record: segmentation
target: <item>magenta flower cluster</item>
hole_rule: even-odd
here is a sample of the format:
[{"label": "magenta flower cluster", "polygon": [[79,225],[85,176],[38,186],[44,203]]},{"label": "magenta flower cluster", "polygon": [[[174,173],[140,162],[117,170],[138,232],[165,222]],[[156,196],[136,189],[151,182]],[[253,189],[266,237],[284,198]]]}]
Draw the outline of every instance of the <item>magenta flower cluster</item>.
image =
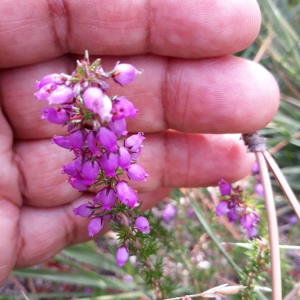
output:
[{"label": "magenta flower cluster", "polygon": [[[35,97],[39,100],[46,100],[51,107],[42,108],[42,118],[52,123],[67,126],[68,136],[53,136],[53,143],[74,153],[74,159],[62,167],[62,173],[68,175],[68,182],[76,190],[83,191],[94,186],[99,186],[100,190],[95,196],[92,203],[86,203],[74,208],[74,214],[82,217],[89,218],[88,230],[90,238],[96,235],[103,227],[105,220],[111,220],[115,222],[122,222],[121,212],[127,212],[126,217],[130,219],[132,228],[146,234],[150,233],[149,221],[143,216],[137,216],[135,212],[129,213],[138,205],[138,196],[135,190],[131,188],[126,180],[120,178],[120,175],[126,174],[129,180],[146,181],[149,175],[136,161],[142,151],[142,143],[145,138],[141,132],[126,138],[128,132],[126,128],[126,118],[133,118],[137,115],[138,111],[131,102],[124,97],[108,95],[109,87],[108,82],[111,78],[118,84],[123,85],[131,83],[139,72],[131,64],[117,64],[111,72],[104,71],[98,58],[94,63],[90,64],[87,54],[82,61],[78,61],[76,70],[70,75],[62,74],[51,74],[44,77],[37,83]],[[123,266],[128,259],[129,251],[124,240],[122,246],[118,248],[116,256],[118,265]]]},{"label": "magenta flower cluster", "polygon": [[227,215],[229,222],[234,222],[237,220],[247,232],[248,237],[252,238],[258,235],[258,231],[257,227],[261,219],[260,215],[258,213],[254,207],[245,203],[242,199],[242,192],[238,187],[233,189],[229,183],[224,180],[220,180],[218,184],[221,196],[223,196],[223,200],[218,204],[215,212],[217,216],[222,216]]}]

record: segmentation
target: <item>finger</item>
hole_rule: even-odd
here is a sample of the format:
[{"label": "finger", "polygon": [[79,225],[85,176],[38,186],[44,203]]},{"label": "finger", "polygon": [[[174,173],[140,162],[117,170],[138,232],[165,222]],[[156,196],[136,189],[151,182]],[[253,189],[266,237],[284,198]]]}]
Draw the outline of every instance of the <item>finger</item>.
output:
[{"label": "finger", "polygon": [[[112,83],[111,89],[114,94],[124,95],[133,102],[140,111],[135,120],[128,122],[129,131],[134,132],[139,131],[150,132],[161,131],[171,128],[179,131],[209,133],[224,133],[253,132],[265,126],[273,117],[278,108],[279,100],[279,91],[275,80],[262,66],[249,61],[234,57],[225,57],[209,59],[193,60],[168,59],[154,56],[142,56],[134,58],[125,58],[127,62],[133,63],[137,68],[144,68],[144,73],[133,83],[124,89]],[[32,95],[35,80],[49,73],[69,71],[73,68],[65,58],[61,58],[47,64],[21,68],[4,72],[0,78],[0,87],[2,91],[4,109],[16,136],[23,139],[30,138],[30,139],[51,137],[55,134],[64,134],[65,130],[58,125],[50,124],[44,120],[40,120],[40,109],[47,104],[41,101],[37,103]],[[106,70],[113,66],[115,58],[104,58]]]},{"label": "finger", "polygon": [[[92,200],[91,196],[85,195],[71,204],[56,208],[41,208],[23,207],[21,211],[20,226],[21,230],[20,235],[21,245],[17,262],[15,267],[23,267],[37,264],[51,257],[68,245],[84,242],[89,240],[87,226],[89,221],[88,219],[73,215],[73,207]],[[143,208],[146,209],[152,207],[169,195],[169,189],[160,189],[150,193],[140,194],[139,198],[143,203]],[[109,229],[108,223],[100,233],[100,236]]]},{"label": "finger", "polygon": [[6,279],[10,273],[15,264],[17,257],[18,252],[19,216],[19,209],[12,203],[4,198],[0,198],[0,252],[0,288],[4,283]]},{"label": "finger", "polygon": [[[184,134],[173,131],[163,133],[147,135],[142,153],[137,162],[151,175],[146,182],[130,181],[130,185],[142,192],[154,190],[160,187],[192,187],[216,185],[221,178],[232,182],[242,178],[249,172],[253,162],[252,155],[248,154],[239,136],[225,135],[221,136],[217,135]],[[16,146],[16,151],[20,158],[20,166],[24,176],[26,184],[24,192],[27,205],[48,207],[55,206],[70,202],[76,199],[79,193],[66,183],[67,176],[61,174],[61,165],[69,163],[74,158],[71,153],[52,144],[46,140],[27,142],[19,142]]]},{"label": "finger", "polygon": [[95,0],[56,2],[58,1],[17,0],[3,2],[0,8],[0,38],[1,42],[0,51],[0,67],[8,67],[34,63],[62,55],[68,52],[82,54],[87,49],[93,54],[125,55],[147,53],[189,58],[225,55],[240,51],[252,43],[259,31],[260,25],[260,12],[256,0],[233,0],[229,1],[217,0],[210,2],[193,0],[185,1],[170,0],[166,1],[154,0],[135,1],[131,0],[121,1],[116,5],[109,0],[99,2]]},{"label": "finger", "polygon": [[12,131],[5,119],[2,113],[0,105],[0,166],[1,164],[0,173],[0,289],[14,265],[16,260],[18,248],[17,241],[18,231],[19,211],[18,207],[22,204],[22,200],[21,193],[18,187],[19,183],[18,169],[17,164],[14,158],[12,149],[13,139]]}]

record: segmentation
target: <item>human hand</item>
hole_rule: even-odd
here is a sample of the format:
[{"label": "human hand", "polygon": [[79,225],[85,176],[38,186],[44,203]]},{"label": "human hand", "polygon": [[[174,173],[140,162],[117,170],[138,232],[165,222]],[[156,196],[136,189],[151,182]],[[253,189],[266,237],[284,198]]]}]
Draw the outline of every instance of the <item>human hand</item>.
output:
[{"label": "human hand", "polygon": [[147,137],[139,162],[150,175],[148,182],[132,185],[140,191],[146,209],[154,205],[166,195],[169,187],[214,185],[221,178],[231,181],[238,180],[247,174],[252,164],[252,156],[248,154],[238,137],[230,135],[208,135],[213,134],[254,132],[264,126],[273,118],[278,106],[279,92],[275,81],[269,73],[257,64],[238,58],[227,56],[245,48],[254,40],[259,30],[260,16],[258,5],[255,0],[169,1],[152,0],[148,1],[119,1],[117,6],[112,0],[61,1],[64,5],[54,1],[5,1],[0,6],[0,55],[0,84],[2,112],[0,116],[0,161],[1,165],[0,194],[0,286],[13,267],[22,267],[38,263],[50,257],[69,244],[82,242],[88,239],[87,220],[73,215],[72,208],[93,198],[93,193],[78,193],[66,182],[66,177],[60,174],[61,165],[70,162],[73,155],[51,143],[53,134],[64,135],[65,129],[40,119],[40,109],[45,103],[36,102],[33,96],[35,81],[50,73],[71,73],[75,67],[72,53],[83,54],[85,49],[101,58],[105,69],[111,70],[117,60],[132,64],[138,69],[145,69],[144,73],[124,89],[116,85],[112,86],[114,93],[128,97],[140,111],[136,119],[127,124],[131,132],[144,131]]}]

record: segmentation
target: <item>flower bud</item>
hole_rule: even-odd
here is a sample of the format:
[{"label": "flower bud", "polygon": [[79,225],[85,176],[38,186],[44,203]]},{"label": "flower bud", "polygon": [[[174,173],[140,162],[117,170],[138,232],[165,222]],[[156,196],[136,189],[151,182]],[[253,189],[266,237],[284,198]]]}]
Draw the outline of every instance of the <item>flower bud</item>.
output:
[{"label": "flower bud", "polygon": [[87,136],[86,141],[87,139],[88,146],[91,151],[94,155],[99,155],[103,152],[101,152],[101,147],[100,143],[98,139],[93,131],[91,131]]},{"label": "flower bud", "polygon": [[94,202],[96,202],[102,205],[102,210],[106,210],[110,211],[112,206],[115,206],[116,194],[113,189],[105,188],[103,190],[98,193],[94,199]]},{"label": "flower bud", "polygon": [[229,222],[233,222],[237,219],[238,215],[236,208],[232,208],[227,212],[227,216],[229,220]]},{"label": "flower bud", "polygon": [[62,86],[59,86],[52,92],[47,100],[48,100],[49,104],[58,104],[69,103],[73,101],[73,92],[71,88],[64,85],[60,85]]},{"label": "flower bud", "polygon": [[53,83],[49,83],[44,86],[37,92],[33,95],[37,98],[37,100],[48,100],[51,94],[57,87],[57,85]]},{"label": "flower bud", "polygon": [[102,90],[96,87],[89,87],[84,91],[83,96],[84,103],[87,108],[93,112],[97,114],[103,107],[104,106],[103,102],[103,98],[104,96]]},{"label": "flower bud", "polygon": [[130,160],[131,158],[129,153],[127,149],[123,147],[120,147],[119,150],[118,164],[122,169],[123,171],[130,166]]},{"label": "flower bud", "polygon": [[89,207],[87,206],[92,206],[88,203],[87,203],[80,205],[80,206],[73,209],[74,215],[78,215],[82,217],[90,217],[93,212],[93,210]]},{"label": "flower bud", "polygon": [[62,169],[62,174],[66,174],[71,176],[74,177],[79,175],[76,170],[75,167],[75,161],[70,162],[69,164],[65,165],[62,166],[63,170]]},{"label": "flower bud", "polygon": [[96,161],[92,162],[90,161],[88,161],[84,163],[82,169],[82,174],[85,179],[89,180],[93,180],[98,176],[99,170],[99,165]]},{"label": "flower bud", "polygon": [[192,208],[188,210],[188,217],[191,218],[195,215],[194,208],[193,210]]},{"label": "flower bud", "polygon": [[259,172],[259,166],[257,162],[254,162],[254,163],[251,170],[253,174],[255,174]]},{"label": "flower bud", "polygon": [[76,189],[80,191],[83,191],[87,189],[89,184],[90,184],[90,182],[80,177],[69,177],[68,181],[74,189]]},{"label": "flower bud", "polygon": [[101,158],[100,160],[102,169],[106,172],[105,173],[106,177],[112,176],[116,176],[115,171],[117,169],[118,165],[118,158],[116,154],[112,153],[108,154],[104,154]]},{"label": "flower bud", "polygon": [[126,132],[126,123],[125,119],[119,119],[121,120],[111,121],[108,125],[108,127],[115,133],[117,137],[126,136],[128,132],[127,130]]},{"label": "flower bud", "polygon": [[137,114],[139,110],[135,108],[133,104],[130,101],[123,97],[117,97],[114,101],[114,106],[113,104],[112,110],[113,120],[119,120],[124,118],[129,117],[133,119]]},{"label": "flower bud", "polygon": [[140,216],[136,219],[135,224],[135,225],[139,231],[145,234],[151,233],[150,232],[150,228],[149,221],[145,218],[146,217]]},{"label": "flower bud", "polygon": [[117,195],[121,203],[130,207],[133,208],[138,201],[138,197],[137,195],[132,188],[129,187],[126,182],[122,181],[121,181],[116,185]]},{"label": "flower bud", "polygon": [[77,130],[73,132],[70,135],[69,140],[70,138],[70,143],[74,149],[79,149],[85,144],[86,132],[83,130]]},{"label": "flower bud", "polygon": [[125,147],[129,149],[131,151],[129,152],[134,152],[138,150],[139,149],[141,145],[143,140],[145,139],[140,132],[139,133],[131,136],[125,140]]},{"label": "flower bud", "polygon": [[103,227],[104,223],[102,217],[96,217],[92,219],[91,219],[88,225],[88,228],[89,236],[92,237],[99,232]]},{"label": "flower bud", "polygon": [[60,84],[64,83],[63,77],[61,75],[53,73],[43,77],[36,85],[36,89],[39,90],[46,85],[50,83]]},{"label": "flower bud", "polygon": [[256,184],[254,189],[256,194],[261,197],[264,197],[264,188],[262,184],[260,183],[258,183]]},{"label": "flower bud", "polygon": [[230,195],[231,191],[231,185],[229,183],[222,179],[222,181],[221,179],[218,183],[220,192],[222,196]]},{"label": "flower bud", "polygon": [[141,166],[137,164],[132,164],[127,170],[127,174],[130,179],[139,181],[143,181],[145,182],[149,176]]},{"label": "flower bud", "polygon": [[103,101],[103,105],[102,109],[99,110],[98,114],[103,122],[110,122],[112,118],[112,112],[111,114],[112,108],[112,103],[110,98],[106,95],[104,95]]},{"label": "flower bud", "polygon": [[60,124],[62,125],[66,123],[69,119],[69,115],[64,109],[60,109],[59,111],[53,108],[50,108],[46,107],[41,110],[42,115],[41,119],[46,119],[50,122],[56,124]]},{"label": "flower bud", "polygon": [[137,73],[138,74],[142,72],[136,70],[135,67],[130,64],[117,64],[114,69],[114,72],[112,76],[115,81],[116,82],[122,85],[132,83],[135,78]]},{"label": "flower bud", "polygon": [[253,224],[256,220],[255,216],[252,214],[247,214],[243,215],[240,219],[240,223],[244,228],[245,229],[249,229]]},{"label": "flower bud", "polygon": [[216,211],[217,212],[215,212],[217,216],[221,216],[225,215],[228,211],[228,201],[221,201],[217,206]]},{"label": "flower bud", "polygon": [[123,267],[127,261],[129,257],[129,251],[126,246],[122,246],[118,248],[116,254],[117,265],[121,267]]},{"label": "flower bud", "polygon": [[131,160],[135,160],[140,156],[142,148],[142,146],[140,146],[137,151],[134,152],[130,152],[130,154]]},{"label": "flower bud", "polygon": [[247,229],[247,234],[249,238],[253,238],[257,236],[258,234],[258,230],[256,226],[251,226],[251,227]]},{"label": "flower bud", "polygon": [[115,152],[117,147],[117,138],[114,132],[105,127],[101,127],[98,134],[98,138],[103,147],[104,147],[110,152]]},{"label": "flower bud", "polygon": [[162,218],[167,221],[171,220],[175,216],[177,212],[177,208],[171,204],[166,204],[168,205],[165,205],[163,213]]},{"label": "flower bud", "polygon": [[68,149],[72,149],[72,146],[68,137],[58,136],[54,136],[53,139],[52,139],[55,144],[63,148]]}]

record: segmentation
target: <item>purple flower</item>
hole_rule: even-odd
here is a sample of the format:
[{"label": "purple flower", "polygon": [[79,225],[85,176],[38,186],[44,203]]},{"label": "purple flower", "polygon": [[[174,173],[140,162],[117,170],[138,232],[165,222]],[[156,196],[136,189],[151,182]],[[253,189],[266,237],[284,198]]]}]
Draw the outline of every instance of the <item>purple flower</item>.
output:
[{"label": "purple flower", "polygon": [[289,223],[294,225],[295,224],[298,222],[298,219],[296,215],[293,215],[289,217],[288,221]]},{"label": "purple flower", "polygon": [[112,122],[108,123],[109,128],[118,136],[116,137],[126,136],[128,132],[127,130],[126,132],[126,123],[125,119],[119,119],[121,120],[110,121]]},{"label": "purple flower", "polygon": [[98,193],[94,199],[94,202],[99,203],[102,205],[102,210],[106,210],[110,211],[112,206],[115,206],[116,194],[113,189],[105,188],[103,190]]},{"label": "purple flower", "polygon": [[259,172],[259,166],[257,162],[254,162],[254,163],[251,170],[253,174],[255,174]]},{"label": "purple flower", "polygon": [[70,143],[74,149],[79,149],[85,144],[86,132],[83,130],[77,130],[73,132],[70,135],[69,140],[70,138]]},{"label": "purple flower", "polygon": [[98,138],[103,147],[104,147],[110,152],[115,152],[117,148],[117,138],[114,132],[105,127],[101,127],[98,134]]},{"label": "purple flower", "polygon": [[217,212],[215,212],[217,216],[221,216],[225,215],[228,211],[228,201],[221,201],[217,206],[216,211]]},{"label": "purple flower", "polygon": [[231,185],[226,181],[222,179],[218,183],[220,192],[222,196],[225,196],[230,195],[231,191]]},{"label": "purple flower", "polygon": [[91,216],[93,212],[92,208],[90,208],[91,204],[90,203],[86,203],[81,205],[80,206],[73,209],[74,215],[78,215],[82,217],[89,217]]},{"label": "purple flower", "polygon": [[68,149],[72,149],[72,146],[68,137],[58,136],[54,136],[53,138],[53,142],[57,145],[63,148]]},{"label": "purple flower", "polygon": [[112,118],[112,102],[110,98],[106,95],[105,95],[103,99],[103,107],[98,113],[103,123],[104,122],[110,122]]},{"label": "purple flower", "polygon": [[252,238],[257,236],[258,235],[258,231],[257,227],[253,226],[252,226],[248,229],[247,230],[247,234],[249,238]]},{"label": "purple flower", "polygon": [[129,149],[131,151],[129,152],[134,152],[138,150],[141,146],[142,142],[145,138],[141,133],[140,131],[138,134],[130,136],[130,137],[125,140],[125,147]]},{"label": "purple flower", "polygon": [[240,219],[240,224],[245,228],[243,229],[248,229],[252,227],[252,226],[256,220],[256,219],[255,215],[251,213],[252,214],[247,214],[243,215]]},{"label": "purple flower", "polygon": [[49,98],[51,94],[57,87],[57,85],[53,83],[49,83],[44,86],[37,92],[33,95],[38,99],[36,100],[44,100],[48,101]]},{"label": "purple flower", "polygon": [[129,251],[126,246],[122,246],[118,248],[116,254],[117,265],[121,267],[123,267],[127,261],[129,257]]},{"label": "purple flower", "polygon": [[71,176],[74,177],[80,174],[80,173],[77,172],[75,168],[75,161],[70,162],[69,164],[65,165],[62,166],[63,170],[62,169],[62,174],[66,174]]},{"label": "purple flower", "polygon": [[46,107],[41,110],[42,115],[41,119],[46,119],[50,122],[56,124],[65,124],[69,119],[69,114],[63,109],[57,110],[53,108],[50,108]]},{"label": "purple flower", "polygon": [[102,217],[96,217],[92,219],[91,219],[88,225],[88,228],[89,236],[92,237],[99,232],[103,227],[104,223]]},{"label": "purple flower", "polygon": [[60,104],[69,103],[73,101],[73,91],[71,88],[64,85],[60,85],[62,86],[58,86],[50,95],[47,100],[48,100],[49,104]]},{"label": "purple flower", "polygon": [[103,98],[104,96],[102,90],[96,87],[89,87],[84,91],[83,96],[84,103],[87,108],[93,112],[97,114],[103,107],[104,106],[103,102]]},{"label": "purple flower", "polygon": [[232,208],[227,212],[227,216],[229,220],[229,222],[233,223],[231,222],[233,222],[237,219],[238,215],[236,208]]},{"label": "purple flower", "polygon": [[145,234],[151,233],[150,232],[150,228],[149,221],[145,218],[146,217],[140,216],[136,219],[135,224],[135,225],[139,231]]},{"label": "purple flower", "polygon": [[130,160],[131,158],[129,153],[127,149],[123,147],[121,147],[119,148],[119,152],[118,163],[120,167],[121,167],[123,171],[130,166]]},{"label": "purple flower", "polygon": [[132,83],[136,76],[136,74],[141,73],[135,69],[135,67],[129,64],[117,64],[114,69],[113,78],[116,82],[122,85]]},{"label": "purple flower", "polygon": [[112,110],[113,120],[119,120],[128,117],[132,118],[132,119],[137,115],[138,111],[130,101],[123,97],[118,97],[114,100],[114,104]]},{"label": "purple flower", "polygon": [[126,182],[122,181],[121,181],[116,185],[117,195],[121,203],[131,207],[132,209],[138,201],[138,199],[137,195],[132,188],[129,187]]},{"label": "purple flower", "polygon": [[130,152],[130,154],[131,160],[135,160],[140,156],[142,148],[142,146],[140,146],[137,151],[134,152]]},{"label": "purple flower", "polygon": [[256,184],[254,189],[256,194],[261,197],[264,197],[264,188],[262,184],[260,183],[258,183]]},{"label": "purple flower", "polygon": [[193,217],[195,213],[193,209],[192,208],[188,210],[188,217],[191,218]]},{"label": "purple flower", "polygon": [[84,161],[82,156],[78,156],[75,160],[74,163],[74,167],[77,173],[80,174],[81,174],[83,166],[83,163]]},{"label": "purple flower", "polygon": [[146,181],[149,176],[141,166],[137,164],[132,164],[127,170],[127,174],[130,179],[140,181]]},{"label": "purple flower", "polygon": [[99,155],[103,152],[101,152],[101,147],[100,143],[98,139],[93,131],[91,131],[87,136],[86,141],[87,139],[88,146],[91,151],[94,155]]},{"label": "purple flower", "polygon": [[64,82],[63,77],[61,75],[53,73],[43,77],[36,85],[36,89],[39,90],[44,86],[50,83],[61,84]]},{"label": "purple flower", "polygon": [[92,183],[80,177],[69,177],[68,181],[74,189],[76,189],[80,191],[83,191],[87,189],[89,184]]},{"label": "purple flower", "polygon": [[102,169],[105,171],[106,177],[112,176],[116,176],[115,171],[117,169],[118,165],[118,158],[116,154],[112,153],[108,154],[104,154],[101,158],[100,160]]},{"label": "purple flower", "polygon": [[162,218],[167,221],[171,220],[175,216],[177,212],[177,208],[171,204],[166,204],[168,205],[165,205],[163,213]]},{"label": "purple flower", "polygon": [[85,179],[89,180],[93,180],[98,176],[99,170],[99,165],[96,161],[92,162],[90,161],[88,161],[84,163],[82,167],[82,174]]}]

